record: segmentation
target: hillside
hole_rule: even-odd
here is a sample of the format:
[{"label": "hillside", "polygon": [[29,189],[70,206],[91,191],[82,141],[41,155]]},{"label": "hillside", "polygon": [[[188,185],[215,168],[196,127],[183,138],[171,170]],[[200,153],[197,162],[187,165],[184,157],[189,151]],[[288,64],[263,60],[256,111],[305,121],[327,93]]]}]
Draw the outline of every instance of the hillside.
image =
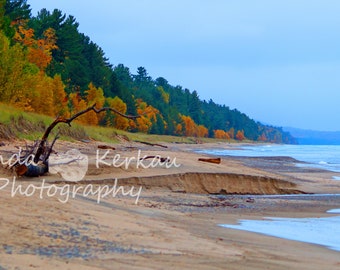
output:
[{"label": "hillside", "polygon": [[240,111],[210,101],[201,100],[197,91],[169,84],[165,77],[152,78],[144,67],[139,67],[135,75],[123,64],[112,65],[106,57],[104,51],[87,36],[78,30],[79,24],[72,15],[67,15],[57,9],[50,11],[43,9],[34,17],[31,13],[30,4],[23,0],[0,1],[1,16],[0,27],[0,44],[1,54],[0,63],[3,68],[0,72],[0,102],[12,105],[23,110],[51,116],[62,115],[67,116],[94,104],[98,107],[107,106],[113,107],[123,114],[142,115],[135,122],[111,113],[96,115],[90,114],[79,119],[84,125],[103,126],[111,126],[124,131],[152,134],[194,137],[214,137],[220,139],[241,141],[246,139],[257,141],[283,143],[295,143],[294,138],[288,133],[279,128],[261,124]]}]

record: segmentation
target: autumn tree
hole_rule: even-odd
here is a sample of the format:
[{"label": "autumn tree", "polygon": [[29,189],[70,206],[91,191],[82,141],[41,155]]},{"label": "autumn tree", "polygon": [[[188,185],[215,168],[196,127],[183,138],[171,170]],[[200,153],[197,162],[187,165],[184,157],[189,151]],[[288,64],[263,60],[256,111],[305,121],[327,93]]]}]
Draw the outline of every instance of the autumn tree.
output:
[{"label": "autumn tree", "polygon": [[[87,106],[91,106],[96,103],[96,109],[103,107],[105,100],[104,94],[102,89],[101,88],[97,88],[91,83],[90,82],[88,90],[85,91],[86,95],[86,100]],[[86,116],[87,118],[87,124],[92,125],[98,125],[99,122],[104,119],[105,113],[102,113],[98,114],[93,111],[89,112]]]},{"label": "autumn tree", "polygon": [[45,70],[52,60],[52,50],[54,50],[58,48],[56,44],[56,39],[55,30],[51,28],[48,28],[48,29],[44,31],[44,38],[35,41],[32,46],[28,48],[28,58],[30,62],[36,64],[39,68],[41,70]]},{"label": "autumn tree", "polygon": [[178,123],[176,126],[175,130],[175,134],[178,135],[182,136],[183,134],[183,128],[182,124]]},{"label": "autumn tree", "polygon": [[268,140],[264,132],[260,135],[262,136],[259,136],[258,141],[260,141],[264,142]]},{"label": "autumn tree", "polygon": [[165,104],[169,104],[169,101],[170,97],[169,93],[165,92],[164,88],[162,86],[158,86],[157,89],[159,91],[161,98],[164,102]]},{"label": "autumn tree", "polygon": [[36,66],[28,62],[26,55],[20,44],[15,44],[11,47],[10,40],[0,31],[0,93],[0,102],[10,103],[28,111],[31,111],[29,97],[35,93],[35,85],[38,79],[36,76],[39,70]]},{"label": "autumn tree", "polygon": [[67,117],[69,113],[68,110],[67,104],[68,102],[68,98],[65,91],[65,86],[63,83],[60,75],[55,75],[51,83],[51,84],[53,91],[53,102],[54,114],[56,115],[63,116]]},{"label": "autumn tree", "polygon": [[14,36],[14,40],[25,46],[27,49],[27,54],[28,60],[36,65],[43,72],[51,62],[52,58],[52,50],[57,49],[56,43],[56,39],[55,30],[51,28],[46,29],[43,34],[44,37],[41,39],[35,39],[34,34],[34,30],[27,27],[27,21],[18,21],[16,27],[16,32]]},{"label": "autumn tree", "polygon": [[55,115],[54,114],[54,110],[53,83],[53,79],[47,76],[43,73],[40,73],[36,76],[39,78],[36,84],[34,93],[30,96],[31,102],[31,107],[33,108],[35,112],[51,116]]},{"label": "autumn tree", "polygon": [[[112,125],[118,129],[123,130],[127,130],[129,127],[129,119],[126,118],[116,114],[112,114],[109,110],[109,112],[107,112],[107,117],[108,125]],[[126,114],[127,110],[127,105],[120,98],[116,96],[115,98],[107,98],[107,100],[108,106],[114,108],[119,112],[123,114]]]},{"label": "autumn tree", "polygon": [[[71,110],[71,114],[74,114],[87,108],[87,103],[81,96],[79,92],[77,93],[73,93],[69,94],[69,99]],[[88,123],[88,119],[87,119],[86,115],[83,115],[78,118],[77,117],[77,121],[81,123],[86,124]]]},{"label": "autumn tree", "polygon": [[204,137],[208,137],[209,133],[208,129],[204,126],[202,125],[198,125],[197,128],[197,137],[203,138]]},{"label": "autumn tree", "polygon": [[228,133],[223,130],[214,130],[214,137],[218,139],[225,139],[229,140],[230,138]]},{"label": "autumn tree", "polygon": [[244,132],[243,130],[238,130],[236,135],[235,138],[240,141],[243,141],[245,139]]},{"label": "autumn tree", "polygon": [[152,125],[157,121],[157,114],[159,114],[159,110],[150,105],[149,105],[141,99],[138,99],[136,103],[137,103],[137,114],[142,116],[136,119],[137,130],[141,132],[148,133],[151,129]]},{"label": "autumn tree", "polygon": [[184,131],[184,135],[189,137],[190,136],[195,136],[196,134],[196,125],[192,118],[189,116],[182,115],[181,118],[183,122]]},{"label": "autumn tree", "polygon": [[228,132],[227,132],[229,136],[231,139],[235,138],[235,129],[234,128],[230,128]]}]

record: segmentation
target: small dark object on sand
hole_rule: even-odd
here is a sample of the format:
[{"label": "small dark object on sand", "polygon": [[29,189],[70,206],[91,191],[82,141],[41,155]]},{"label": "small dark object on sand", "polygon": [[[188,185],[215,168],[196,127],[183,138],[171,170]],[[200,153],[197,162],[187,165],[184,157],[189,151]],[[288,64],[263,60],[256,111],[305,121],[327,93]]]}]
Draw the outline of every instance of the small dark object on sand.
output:
[{"label": "small dark object on sand", "polygon": [[197,160],[204,162],[212,163],[216,164],[220,164],[221,162],[221,158],[200,158]]}]

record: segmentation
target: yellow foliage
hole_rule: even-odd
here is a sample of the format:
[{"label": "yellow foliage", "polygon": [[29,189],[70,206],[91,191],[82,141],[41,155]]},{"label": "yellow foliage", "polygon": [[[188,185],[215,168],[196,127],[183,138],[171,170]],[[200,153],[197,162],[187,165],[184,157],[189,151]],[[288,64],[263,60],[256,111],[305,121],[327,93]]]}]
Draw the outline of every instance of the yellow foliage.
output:
[{"label": "yellow foliage", "polygon": [[[86,115],[83,115],[78,118],[77,118],[79,122],[84,123],[82,124],[87,124],[92,121],[88,119],[88,114],[84,114]],[[78,106],[79,110],[77,111],[81,111],[86,109],[87,107],[87,105],[85,101],[86,100],[80,99],[78,103]]]},{"label": "yellow foliage", "polygon": [[52,82],[53,96],[54,114],[57,115],[64,116],[68,116],[68,112],[67,103],[68,101],[67,96],[65,90],[65,86],[63,83],[60,75],[55,75]]},{"label": "yellow foliage", "polygon": [[159,110],[150,105],[149,105],[141,99],[137,99],[137,114],[142,116],[138,118],[137,117],[136,123],[138,131],[146,133],[149,132],[152,126],[152,123],[157,121],[157,114],[160,114]]},{"label": "yellow foliage", "polygon": [[168,104],[170,99],[170,94],[166,92],[165,91],[163,87],[162,86],[158,86],[160,87],[157,87],[157,89],[160,93],[163,100],[166,104]]},{"label": "yellow foliage", "polygon": [[141,116],[139,119],[138,117],[136,121],[137,123],[137,127],[138,131],[145,133],[146,133],[150,130],[152,126],[152,121],[151,123],[150,119],[145,116]]},{"label": "yellow foliage", "polygon": [[[111,107],[115,109],[119,112],[123,114],[125,114],[127,110],[127,106],[120,98],[116,96],[115,98],[107,98],[107,102],[109,105]],[[117,114],[114,114],[113,117],[113,123],[112,123],[117,129],[126,130],[129,128],[129,120]]]},{"label": "yellow foliage", "polygon": [[[83,100],[79,94],[80,93],[72,93],[69,95],[69,99],[71,103],[71,107],[72,107],[71,113],[74,114],[78,112],[87,108],[87,104],[86,104],[85,100]],[[84,124],[88,124],[87,115],[83,115],[79,117],[76,120]]]},{"label": "yellow foliage", "polygon": [[[96,88],[92,83],[89,84],[89,89],[84,92],[88,95],[86,95],[87,106],[91,106],[96,103],[96,108],[98,109],[103,107],[105,100],[104,93],[102,89],[100,88]],[[102,121],[105,115],[105,113],[96,114],[94,111],[90,111],[90,112],[86,114],[87,120],[87,124],[93,125],[97,125],[100,121]]]},{"label": "yellow foliage", "polygon": [[0,101],[2,102],[15,104],[16,103],[22,103],[20,100],[25,97],[26,93],[24,88],[24,82],[28,80],[32,81],[31,74],[25,70],[30,66],[23,51],[19,44],[13,45],[15,46],[10,46],[10,42],[6,36],[0,31]]},{"label": "yellow foliage", "polygon": [[190,116],[188,116],[182,115],[181,118],[184,124],[184,132],[185,136],[196,136],[196,125],[195,123]]}]

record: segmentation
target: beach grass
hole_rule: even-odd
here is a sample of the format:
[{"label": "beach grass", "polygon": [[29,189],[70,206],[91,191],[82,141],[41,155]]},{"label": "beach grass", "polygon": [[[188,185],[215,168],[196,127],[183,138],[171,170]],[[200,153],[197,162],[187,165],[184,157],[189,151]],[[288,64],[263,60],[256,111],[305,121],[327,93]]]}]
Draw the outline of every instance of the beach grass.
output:
[{"label": "beach grass", "polygon": [[[162,142],[169,143],[179,143],[194,144],[198,142],[206,143],[213,142],[227,142],[211,138],[199,138],[164,135],[148,134],[139,132],[135,133],[119,130],[113,127],[91,126],[82,125],[75,120],[70,127],[64,124],[60,124],[51,134],[54,137],[59,130],[60,135],[60,139],[68,141],[99,141],[109,143],[118,143],[121,137],[127,141],[144,141],[152,143]],[[5,139],[18,139],[35,140],[40,139],[47,126],[54,121],[53,117],[48,116],[31,112],[26,112],[7,104],[0,104],[0,138]]]}]

